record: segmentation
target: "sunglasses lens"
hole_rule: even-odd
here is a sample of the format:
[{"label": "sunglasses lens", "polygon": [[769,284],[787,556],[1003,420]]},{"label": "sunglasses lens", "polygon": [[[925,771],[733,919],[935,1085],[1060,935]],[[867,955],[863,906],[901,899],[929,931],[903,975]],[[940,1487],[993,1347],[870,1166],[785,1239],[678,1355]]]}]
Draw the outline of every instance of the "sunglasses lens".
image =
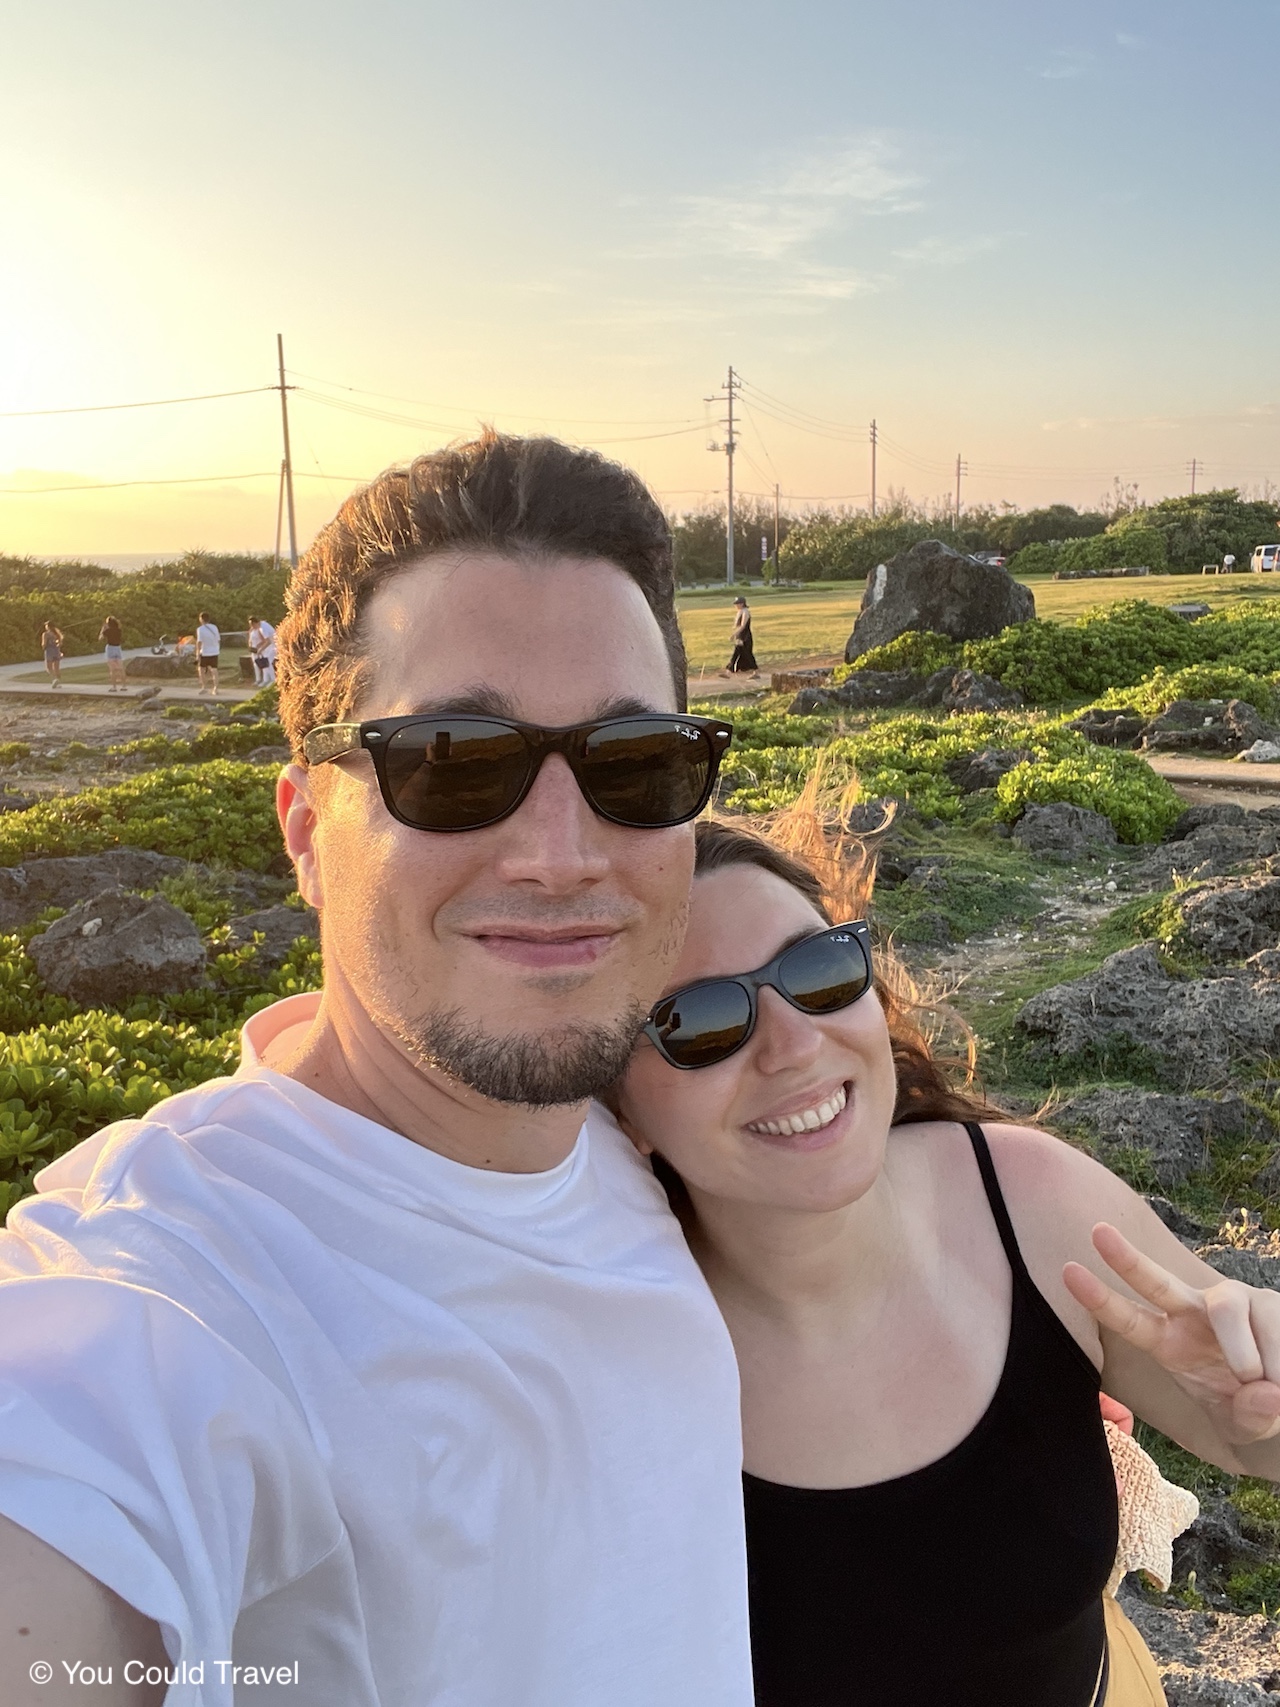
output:
[{"label": "sunglasses lens", "polygon": [[741,985],[728,980],[719,980],[685,990],[656,1005],[651,1021],[662,1053],[676,1066],[690,1068],[709,1066],[725,1058],[744,1042],[750,1030],[751,1011],[748,993]]},{"label": "sunglasses lens", "polygon": [[778,968],[779,981],[789,998],[803,1011],[816,1014],[836,1011],[856,1001],[869,987],[871,980],[870,959],[859,936],[851,931],[832,931],[800,942],[784,957]]},{"label": "sunglasses lens", "polygon": [[406,823],[427,830],[454,830],[481,827],[503,816],[518,800],[529,776],[530,754],[518,730],[462,718],[420,721],[397,730],[385,746],[384,761],[386,782],[397,812]]},{"label": "sunglasses lens", "polygon": [[593,807],[604,816],[629,827],[666,827],[686,821],[700,811],[712,791],[717,759],[708,733],[683,719],[647,718],[613,722],[589,735],[580,763],[580,782]]}]

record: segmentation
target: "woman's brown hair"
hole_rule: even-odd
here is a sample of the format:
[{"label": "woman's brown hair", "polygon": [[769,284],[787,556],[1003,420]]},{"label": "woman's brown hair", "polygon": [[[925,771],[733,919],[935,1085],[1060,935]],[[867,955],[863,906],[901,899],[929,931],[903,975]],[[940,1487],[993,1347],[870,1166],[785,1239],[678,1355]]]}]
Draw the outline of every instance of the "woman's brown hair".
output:
[{"label": "woman's brown hair", "polygon": [[[811,775],[797,804],[757,821],[758,829],[718,817],[703,818],[696,826],[695,876],[743,864],[767,871],[798,890],[829,924],[865,918],[870,914],[879,845],[892,820],[893,806],[886,807],[880,823],[869,832],[856,834],[847,828],[852,790],[830,800],[819,765]],[[874,951],[875,987],[888,1023],[897,1082],[894,1124],[932,1120],[1007,1119],[975,1086],[976,1053],[971,1032],[957,1013],[921,989],[886,939],[878,940]],[[939,1046],[948,1035],[960,1046],[944,1054]]]}]

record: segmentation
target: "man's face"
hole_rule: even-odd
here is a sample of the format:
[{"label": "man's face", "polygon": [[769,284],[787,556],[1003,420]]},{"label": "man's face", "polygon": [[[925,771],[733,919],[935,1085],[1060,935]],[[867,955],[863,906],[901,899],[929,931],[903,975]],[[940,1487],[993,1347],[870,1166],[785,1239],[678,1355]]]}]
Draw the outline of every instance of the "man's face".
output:
[{"label": "man's face", "polygon": [[[602,1088],[620,1071],[644,1013],[663,985],[682,945],[692,870],[692,826],[640,831],[609,824],[588,807],[563,757],[549,756],[517,812],[488,828],[454,833],[423,832],[397,823],[383,805],[370,756],[363,752],[308,773],[304,785],[314,811],[309,852],[299,863],[300,883],[321,909],[327,985],[335,972],[361,1009],[421,1065],[443,1069],[488,1097],[535,1104],[572,1103]],[[448,710],[484,711],[546,726],[574,725],[617,712],[676,709],[662,634],[636,583],[611,563],[553,558],[528,562],[494,554],[440,554],[400,573],[373,595],[363,632],[375,673],[359,718]]]}]

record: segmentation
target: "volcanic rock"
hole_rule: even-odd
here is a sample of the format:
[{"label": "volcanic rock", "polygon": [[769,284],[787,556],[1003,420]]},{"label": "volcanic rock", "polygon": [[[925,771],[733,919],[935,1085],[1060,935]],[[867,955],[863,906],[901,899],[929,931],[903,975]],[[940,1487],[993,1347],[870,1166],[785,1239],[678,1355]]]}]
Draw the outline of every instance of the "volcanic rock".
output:
[{"label": "volcanic rock", "polygon": [[1233,1092],[1218,1096],[1192,1096],[1102,1087],[1072,1099],[1054,1113],[1055,1124],[1081,1131],[1093,1140],[1100,1158],[1109,1165],[1116,1150],[1144,1150],[1149,1152],[1156,1180],[1165,1189],[1176,1187],[1206,1167],[1210,1142],[1252,1136],[1260,1120],[1241,1096]]},{"label": "volcanic rock", "polygon": [[1247,702],[1236,699],[1227,702],[1183,700],[1174,700],[1165,711],[1147,725],[1143,741],[1144,749],[1163,751],[1241,751],[1264,737],[1268,730],[1257,710]]},{"label": "volcanic rock", "polygon": [[158,895],[146,899],[117,888],[103,892],[74,908],[30,941],[28,950],[46,987],[85,1006],[122,1006],[140,995],[178,992],[202,983],[206,964],[205,948],[198,929],[188,915]]},{"label": "volcanic rock", "polygon": [[1066,727],[1076,731],[1092,742],[1109,747],[1133,749],[1138,743],[1146,727],[1146,721],[1134,708],[1106,709],[1093,707],[1071,720]]},{"label": "volcanic rock", "polygon": [[965,713],[988,712],[1019,707],[1023,704],[1022,696],[1016,691],[1005,687],[992,676],[966,669],[944,669],[930,675],[914,702],[924,706],[940,706],[946,710]]},{"label": "volcanic rock", "polygon": [[281,904],[232,919],[229,926],[229,941],[232,946],[239,946],[252,941],[256,933],[261,933],[264,939],[258,946],[257,956],[260,966],[277,967],[286,960],[295,941],[300,937],[319,939],[318,914],[310,907],[300,909]]},{"label": "volcanic rock", "polygon": [[1063,802],[1029,805],[1014,827],[1013,840],[1028,852],[1059,858],[1078,858],[1101,847],[1116,845],[1117,835],[1111,821],[1101,814]]},{"label": "volcanic rock", "polygon": [[[1239,877],[1213,879],[1191,891],[1179,903],[1184,933],[1191,946],[1213,964],[1238,962],[1267,950],[1274,950],[1280,942],[1280,875],[1258,874]],[[1275,976],[1266,963],[1256,969],[1264,975]]]},{"label": "volcanic rock", "polygon": [[933,632],[959,640],[992,637],[1008,626],[1035,618],[1035,597],[1006,571],[956,552],[937,540],[919,543],[877,567],[869,577],[857,620],[844,652],[847,663],[909,630]]},{"label": "volcanic rock", "polygon": [[1244,971],[1208,978],[1180,979],[1163,970],[1153,943],[1143,943],[1113,954],[1091,974],[1044,990],[1026,1003],[1014,1021],[1020,1030],[1054,1056],[1075,1056],[1116,1046],[1136,1046],[1159,1058],[1176,1081],[1184,1085],[1221,1083],[1234,1061],[1280,1055],[1280,983]]},{"label": "volcanic rock", "polygon": [[1032,756],[1027,749],[1001,749],[988,747],[972,755],[965,755],[949,762],[946,767],[946,773],[962,794],[968,794],[995,787],[1003,775]]}]

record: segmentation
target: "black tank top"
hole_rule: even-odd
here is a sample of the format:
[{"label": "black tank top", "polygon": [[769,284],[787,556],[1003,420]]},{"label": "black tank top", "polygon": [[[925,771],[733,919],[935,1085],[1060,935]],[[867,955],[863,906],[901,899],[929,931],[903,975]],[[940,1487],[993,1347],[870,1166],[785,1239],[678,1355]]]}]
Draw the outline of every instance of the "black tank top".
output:
[{"label": "black tank top", "polygon": [[758,1707],[880,1707],[932,1702],[947,1707],[1090,1707],[1106,1658],[1102,1597],[1119,1541],[1116,1488],[1099,1407],[1100,1379],[1092,1364],[1033,1282],[1021,1255],[981,1127],[966,1126],[1012,1273],[1012,1308],[1006,1360],[994,1398],[973,1431],[945,1456],[917,1471],[869,1486],[832,1490],[795,1488],[744,1475],[753,1657]]}]

